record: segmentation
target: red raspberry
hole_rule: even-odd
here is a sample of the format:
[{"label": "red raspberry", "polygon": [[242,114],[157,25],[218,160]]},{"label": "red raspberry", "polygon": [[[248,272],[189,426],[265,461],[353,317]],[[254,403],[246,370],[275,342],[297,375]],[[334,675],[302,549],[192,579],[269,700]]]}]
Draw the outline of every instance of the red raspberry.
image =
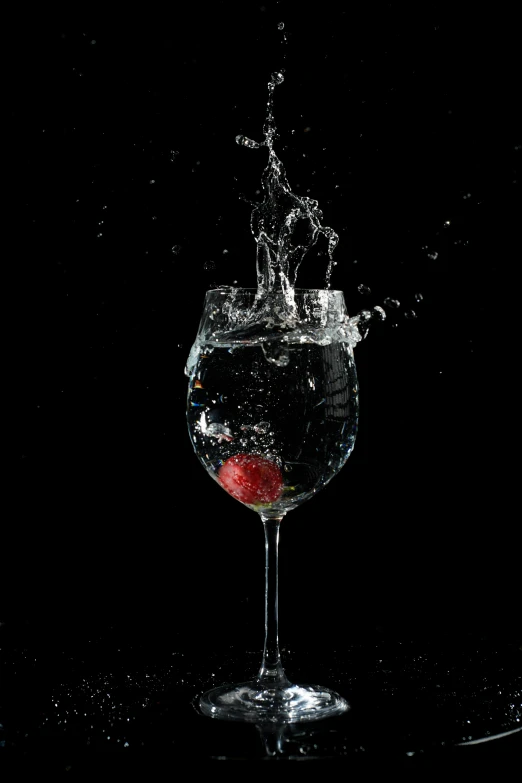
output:
[{"label": "red raspberry", "polygon": [[264,457],[253,454],[238,454],[228,459],[219,470],[217,478],[222,487],[236,499],[246,504],[255,505],[260,505],[272,503],[280,497],[283,490],[283,481],[281,473],[277,465],[272,461]]}]

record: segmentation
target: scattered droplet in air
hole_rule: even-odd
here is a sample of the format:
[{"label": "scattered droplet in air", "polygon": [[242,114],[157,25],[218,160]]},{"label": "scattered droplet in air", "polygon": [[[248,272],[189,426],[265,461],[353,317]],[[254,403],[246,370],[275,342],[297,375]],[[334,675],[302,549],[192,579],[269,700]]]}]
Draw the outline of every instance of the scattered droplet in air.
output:
[{"label": "scattered droplet in air", "polygon": [[417,302],[419,302],[423,300],[423,296],[422,293],[415,293],[414,297]]},{"label": "scattered droplet in air", "polygon": [[259,148],[261,145],[257,142],[243,135],[237,135],[235,140],[237,144],[247,147],[252,148]]},{"label": "scattered droplet in air", "polygon": [[285,25],[284,26],[284,22],[279,22],[277,26],[279,30],[283,30]]},{"label": "scattered droplet in air", "polygon": [[363,310],[358,313],[356,317],[357,319],[357,328],[363,340],[367,335],[372,317],[372,312],[368,310]]},{"label": "scattered droplet in air", "polygon": [[373,308],[374,317],[376,320],[383,321],[386,319],[386,314],[383,308],[379,306],[377,306]]},{"label": "scattered droplet in air", "polygon": [[361,283],[358,287],[358,292],[364,295],[370,295],[371,293],[371,289],[367,286]]},{"label": "scattered droplet in air", "polygon": [[281,84],[284,80],[284,76],[282,72],[278,71],[277,72],[273,72],[271,75],[271,79],[274,84]]},{"label": "scattered droplet in air", "polygon": [[408,310],[404,312],[404,317],[409,320],[413,320],[417,318],[417,315],[414,310]]},{"label": "scattered droplet in air", "polygon": [[400,306],[400,302],[396,299],[390,298],[392,297],[387,297],[383,302],[385,306],[389,308],[398,309]]},{"label": "scattered droplet in air", "polygon": [[176,255],[180,252],[181,248],[181,246],[179,245],[175,245],[173,246],[172,246],[171,250],[174,255]]}]

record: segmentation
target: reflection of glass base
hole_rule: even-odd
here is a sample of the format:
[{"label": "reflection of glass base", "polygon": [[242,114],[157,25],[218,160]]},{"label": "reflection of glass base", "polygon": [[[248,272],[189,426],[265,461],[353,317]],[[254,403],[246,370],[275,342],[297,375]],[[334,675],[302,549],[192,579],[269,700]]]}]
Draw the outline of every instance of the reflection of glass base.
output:
[{"label": "reflection of glass base", "polygon": [[319,720],[340,715],[349,709],[348,703],[338,694],[324,687],[311,685],[290,685],[283,687],[263,688],[257,680],[233,685],[223,685],[208,691],[201,696],[199,702],[200,709],[205,715],[225,720],[250,722],[258,724],[267,723],[289,723]]}]

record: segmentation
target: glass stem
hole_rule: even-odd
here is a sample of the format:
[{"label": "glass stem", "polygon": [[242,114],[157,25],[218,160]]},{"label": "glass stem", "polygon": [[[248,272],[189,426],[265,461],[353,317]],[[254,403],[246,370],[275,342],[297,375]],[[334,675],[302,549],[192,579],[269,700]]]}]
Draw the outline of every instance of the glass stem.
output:
[{"label": "glass stem", "polygon": [[283,686],[290,685],[281,663],[278,633],[278,559],[279,531],[282,517],[274,518],[261,517],[264,526],[265,540],[265,638],[262,664],[258,674],[258,681],[266,687]]}]

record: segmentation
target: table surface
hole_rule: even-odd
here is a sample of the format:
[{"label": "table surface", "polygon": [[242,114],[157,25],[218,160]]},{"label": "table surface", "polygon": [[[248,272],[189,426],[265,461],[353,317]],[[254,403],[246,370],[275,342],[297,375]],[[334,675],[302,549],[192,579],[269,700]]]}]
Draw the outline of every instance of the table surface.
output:
[{"label": "table surface", "polygon": [[86,623],[84,628],[40,622],[4,622],[1,627],[1,718],[0,769],[47,771],[176,769],[188,759],[198,763],[281,761],[337,764],[345,768],[445,768],[480,769],[487,763],[502,764],[519,751],[522,722],[522,648],[519,642],[469,636],[457,642],[426,637],[408,639],[368,630],[334,650],[311,645],[301,650],[281,649],[287,674],[293,682],[315,682],[335,689],[349,701],[350,709],[342,716],[306,724],[288,724],[266,728],[204,717],[198,709],[198,695],[218,683],[246,680],[256,673],[261,659],[261,649],[243,649],[239,638],[230,643],[223,637],[205,645],[167,628],[130,623]]}]

